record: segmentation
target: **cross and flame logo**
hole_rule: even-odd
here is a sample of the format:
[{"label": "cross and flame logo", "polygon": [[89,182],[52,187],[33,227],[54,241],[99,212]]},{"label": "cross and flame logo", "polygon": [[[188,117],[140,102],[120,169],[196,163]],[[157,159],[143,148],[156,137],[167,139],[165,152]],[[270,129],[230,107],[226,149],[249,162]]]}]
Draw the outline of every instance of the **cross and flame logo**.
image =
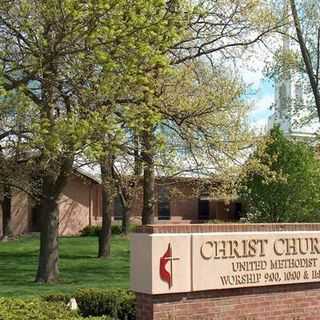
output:
[{"label": "cross and flame logo", "polygon": [[[170,242],[166,251],[162,257],[160,257],[160,277],[164,282],[168,283],[169,288],[170,290],[173,284],[173,261],[179,260],[179,258],[173,258],[172,252],[172,248]],[[166,268],[169,263],[169,270]]]}]

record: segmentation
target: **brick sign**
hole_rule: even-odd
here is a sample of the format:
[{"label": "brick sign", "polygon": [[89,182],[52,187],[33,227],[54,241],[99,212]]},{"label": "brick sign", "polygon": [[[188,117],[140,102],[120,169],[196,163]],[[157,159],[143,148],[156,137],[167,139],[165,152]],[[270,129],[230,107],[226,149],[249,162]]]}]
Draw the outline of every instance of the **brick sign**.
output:
[{"label": "brick sign", "polygon": [[161,294],[235,288],[280,285],[298,283],[316,282],[320,281],[320,231],[304,231],[282,232],[232,232],[151,234],[137,233],[132,236],[131,247],[131,286],[134,291],[149,294]]}]

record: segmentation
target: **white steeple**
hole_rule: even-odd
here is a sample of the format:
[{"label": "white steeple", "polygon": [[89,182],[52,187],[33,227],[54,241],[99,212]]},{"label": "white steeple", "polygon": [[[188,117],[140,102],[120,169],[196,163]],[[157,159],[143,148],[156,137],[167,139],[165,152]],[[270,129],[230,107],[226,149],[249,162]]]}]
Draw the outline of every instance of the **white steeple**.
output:
[{"label": "white steeple", "polygon": [[[272,116],[268,120],[268,129],[269,129],[278,124],[285,134],[290,134],[292,129],[291,120],[292,116],[291,112],[292,92],[292,80],[291,75],[289,69],[285,67],[283,71],[278,75],[276,76],[275,83],[275,95],[274,112]],[[288,26],[285,26],[283,31],[282,42],[282,46],[281,50],[285,57],[285,53],[289,51],[290,47],[289,37],[285,35],[288,33]],[[288,4],[286,0],[285,0],[283,6],[283,15],[284,17],[288,15]]]},{"label": "white steeple", "polygon": [[[308,83],[304,74],[296,72],[291,72],[289,67],[283,66],[283,69],[275,79],[275,94],[274,113],[268,118],[268,128],[269,130],[276,125],[279,125],[285,135],[295,137],[310,138],[314,136],[315,129],[314,125],[303,125],[300,120],[304,112],[303,106],[307,96],[304,95],[304,86]],[[282,50],[283,57],[292,50],[300,53],[299,48],[294,45],[286,34],[290,34],[292,30],[287,26],[283,31],[281,51]],[[284,16],[288,16],[288,11],[289,9],[287,0],[285,0],[283,10]],[[296,111],[298,108],[299,112]]]}]

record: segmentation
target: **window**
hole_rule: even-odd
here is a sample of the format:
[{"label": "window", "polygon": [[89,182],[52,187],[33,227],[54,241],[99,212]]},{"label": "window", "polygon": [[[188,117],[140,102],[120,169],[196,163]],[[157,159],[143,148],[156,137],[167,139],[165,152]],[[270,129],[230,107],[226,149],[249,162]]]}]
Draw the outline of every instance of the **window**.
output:
[{"label": "window", "polygon": [[158,219],[161,220],[169,220],[171,219],[170,204],[170,200],[168,191],[166,187],[161,186],[159,189],[159,195],[158,214]]},{"label": "window", "polygon": [[210,212],[210,208],[209,197],[206,195],[204,195],[199,198],[198,220],[209,220]]},{"label": "window", "polygon": [[121,195],[117,195],[114,200],[114,219],[117,220],[122,220],[124,212],[124,210],[120,196]]},{"label": "window", "polygon": [[242,207],[241,203],[237,202],[235,204],[235,217],[233,217],[237,220],[241,220],[240,219],[242,215]]}]

